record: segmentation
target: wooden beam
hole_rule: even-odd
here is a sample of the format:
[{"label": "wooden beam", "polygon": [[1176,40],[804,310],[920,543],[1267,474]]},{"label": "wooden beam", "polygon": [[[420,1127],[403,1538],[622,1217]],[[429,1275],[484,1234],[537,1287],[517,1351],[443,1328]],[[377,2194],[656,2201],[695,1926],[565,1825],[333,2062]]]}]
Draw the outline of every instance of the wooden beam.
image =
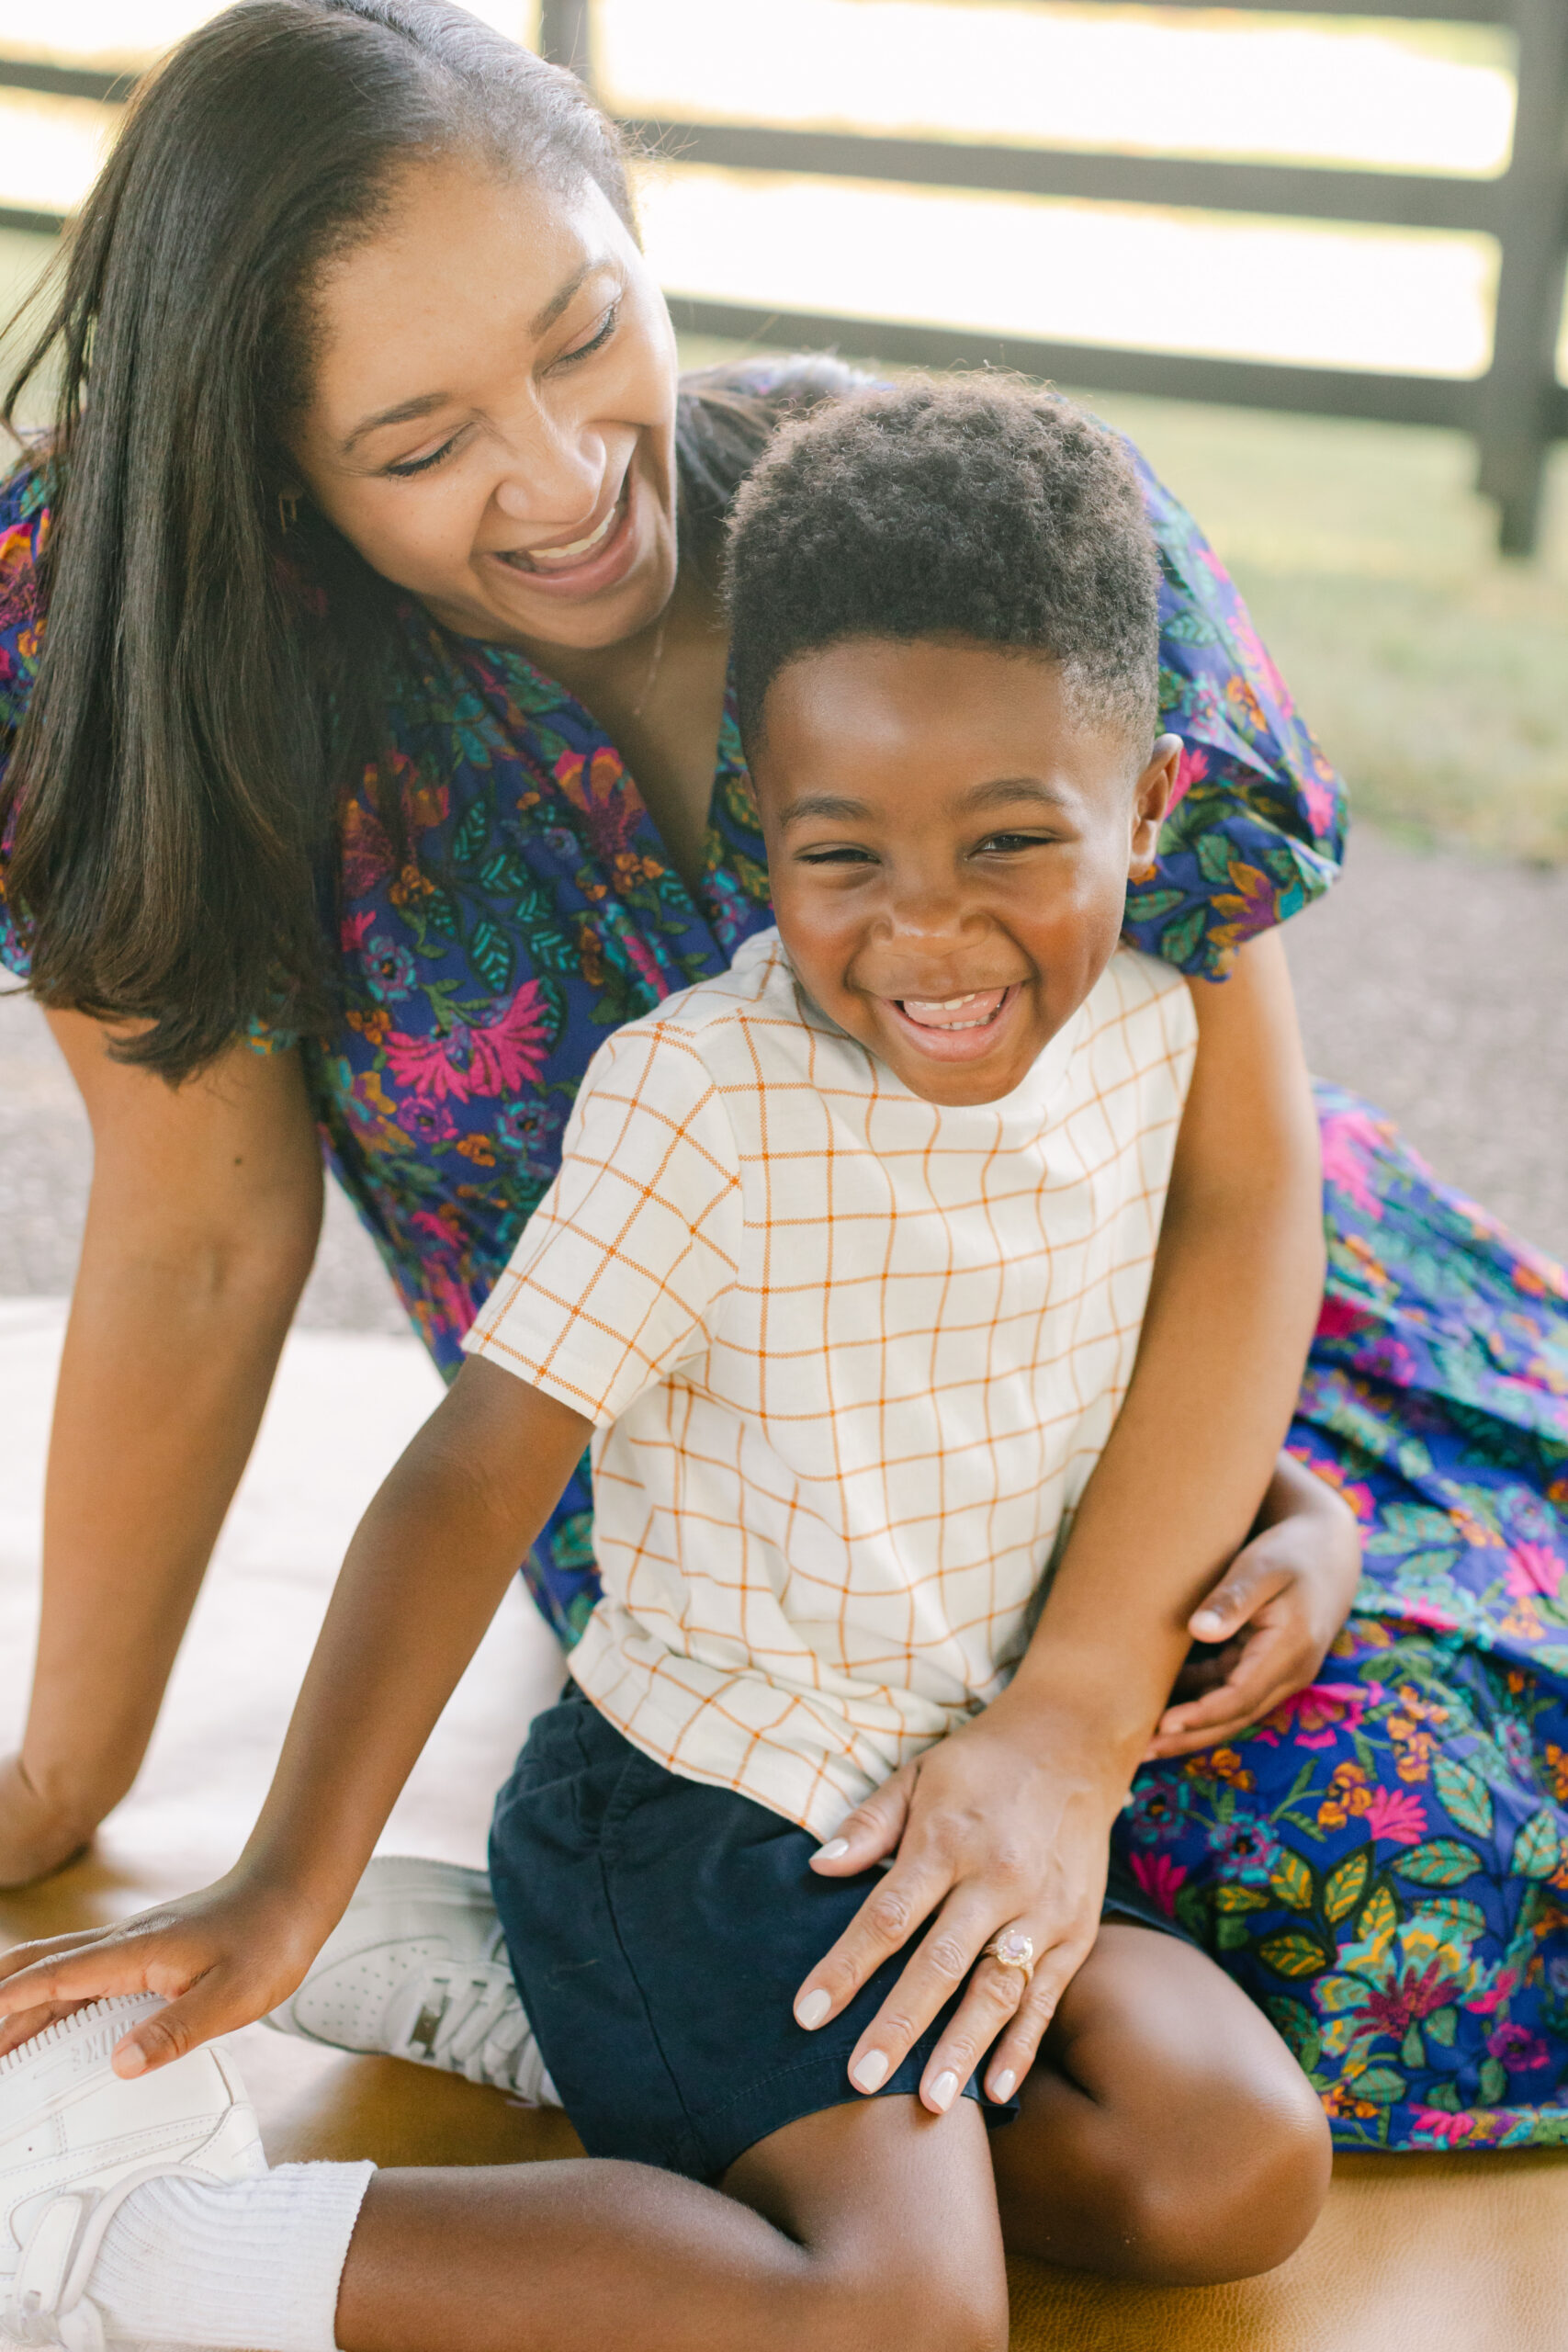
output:
[{"label": "wooden beam", "polygon": [[819,131],[759,124],[643,119],[623,126],[637,144],[676,163],[1115,202],[1454,231],[1497,232],[1502,180],[1324,167],[1280,165]]},{"label": "wooden beam", "polygon": [[[849,358],[901,367],[977,368],[992,367],[1089,390],[1463,431],[1475,430],[1485,380],[1390,374],[1078,344],[943,327],[744,306],[672,292],[666,299],[678,331],[792,350],[830,349]],[[1547,410],[1553,437],[1568,438],[1568,388],[1558,386]]]}]

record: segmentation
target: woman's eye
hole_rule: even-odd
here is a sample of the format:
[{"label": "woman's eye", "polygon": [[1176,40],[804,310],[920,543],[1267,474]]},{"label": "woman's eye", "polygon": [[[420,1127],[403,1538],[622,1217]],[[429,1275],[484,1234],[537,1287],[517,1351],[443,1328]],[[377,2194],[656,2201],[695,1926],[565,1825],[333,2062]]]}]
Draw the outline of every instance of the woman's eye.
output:
[{"label": "woman's eye", "polygon": [[618,299],[607,310],[596,329],[588,340],[561,355],[555,364],[558,367],[570,365],[585,357],[604,346],[613,334],[618,322],[621,304]]},{"label": "woman's eye", "polygon": [[436,450],[423,458],[389,464],[383,470],[395,478],[407,478],[425,472],[441,464],[456,447],[459,435],[454,435]]}]

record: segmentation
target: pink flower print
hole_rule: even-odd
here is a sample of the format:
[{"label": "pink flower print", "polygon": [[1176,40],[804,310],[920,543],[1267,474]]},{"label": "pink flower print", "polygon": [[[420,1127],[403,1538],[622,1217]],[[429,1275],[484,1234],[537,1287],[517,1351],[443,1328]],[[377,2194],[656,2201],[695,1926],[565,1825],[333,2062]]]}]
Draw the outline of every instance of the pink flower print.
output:
[{"label": "pink flower print", "polygon": [[1365,1114],[1353,1113],[1332,1116],[1322,1123],[1322,1160],[1325,1181],[1341,1187],[1362,1213],[1374,1221],[1382,1220],[1383,1207],[1365,1178],[1365,1162],[1382,1139],[1377,1124]]},{"label": "pink flower print", "polygon": [[1167,1855],[1134,1852],[1130,1858],[1130,1867],[1136,1883],[1153,1900],[1167,1917],[1175,1917],[1177,1892],[1189,1875],[1186,1866],[1177,1865]]},{"label": "pink flower print", "polygon": [[680,984],[660,969],[657,957],[645,941],[635,933],[628,933],[623,936],[621,943],[633,969],[657,999],[662,999]]},{"label": "pink flower print", "polygon": [[1337,811],[1337,801],[1334,791],[1310,778],[1303,778],[1301,784],[1302,795],[1314,836],[1325,840],[1332,833]]},{"label": "pink flower print", "polygon": [[1483,2015],[1494,2014],[1506,2004],[1519,1984],[1519,1973],[1515,1970],[1503,1970],[1494,1984],[1483,1992],[1475,1993],[1467,1997],[1466,2007],[1474,2013]]},{"label": "pink flower print", "polygon": [[1208,775],[1210,765],[1209,752],[1204,746],[1185,745],[1179,758],[1177,779],[1168,808],[1168,815],[1178,806],[1194,784],[1201,782]]},{"label": "pink flower print", "polygon": [[1433,1960],[1419,1971],[1410,1966],[1401,1971],[1393,1985],[1371,1990],[1362,2015],[1383,2033],[1396,2040],[1402,2039],[1411,2024],[1452,2003],[1462,1989],[1462,1984],[1446,1973],[1441,1960]]},{"label": "pink flower print", "polygon": [[1413,2123],[1419,2138],[1434,2140],[1451,2148],[1464,2144],[1479,2135],[1481,2120],[1465,2114],[1456,2114],[1435,2109],[1416,2109]]},{"label": "pink flower print", "polygon": [[1562,1582],[1565,1566],[1553,1548],[1532,1541],[1511,1544],[1506,1576],[1506,1589],[1512,1598],[1523,1601],[1538,1595],[1555,1601]]},{"label": "pink flower print", "polygon": [[1427,1832],[1427,1820],[1421,1801],[1408,1791],[1394,1791],[1380,1786],[1373,1791],[1364,1817],[1371,1838],[1404,1847],[1418,1844]]},{"label": "pink flower print", "polygon": [[548,1048],[548,1018],[537,980],[528,980],[492,1023],[457,1025],[446,1034],[420,1038],[391,1031],[385,1041],[388,1066],[394,1081],[421,1096],[466,1102],[472,1097],[513,1093],[535,1082]]},{"label": "pink flower print", "polygon": [[1362,1329],[1367,1319],[1366,1310],[1336,1295],[1326,1294],[1323,1301],[1315,1335],[1318,1339],[1330,1341],[1351,1337]]},{"label": "pink flower print", "polygon": [[355,955],[362,949],[366,938],[380,918],[374,909],[346,917],[340,927],[340,938],[344,954],[350,956]]},{"label": "pink flower print", "polygon": [[1453,1613],[1428,1600],[1401,1598],[1396,1603],[1398,1618],[1404,1623],[1439,1632],[1458,1631],[1460,1620]]},{"label": "pink flower print", "polygon": [[1315,1683],[1294,1693],[1271,1711],[1254,1736],[1273,1746],[1286,1736],[1301,1747],[1318,1748],[1332,1747],[1341,1733],[1357,1730],[1366,1712],[1369,1695],[1359,1685]]},{"label": "pink flower print", "polygon": [[1487,2040],[1486,2046],[1490,2054],[1499,2060],[1509,2072],[1530,2071],[1550,2064],[1550,2052],[1545,2041],[1520,2024],[1506,2023],[1496,2028]]}]

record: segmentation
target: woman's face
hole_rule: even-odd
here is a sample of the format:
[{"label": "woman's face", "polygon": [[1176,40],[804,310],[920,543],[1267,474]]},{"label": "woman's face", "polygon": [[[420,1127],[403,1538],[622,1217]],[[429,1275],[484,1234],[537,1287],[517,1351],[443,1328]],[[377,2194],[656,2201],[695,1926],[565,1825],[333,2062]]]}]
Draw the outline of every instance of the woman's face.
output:
[{"label": "woman's face", "polygon": [[668,603],[675,580],[675,345],[664,303],[631,236],[598,187],[585,178],[567,194],[454,157],[412,166],[400,180],[384,226],[327,269],[316,285],[312,393],[291,446],[303,482],[322,511],[377,571],[417,594],[447,627],[468,636],[590,651],[619,642],[649,626]]}]

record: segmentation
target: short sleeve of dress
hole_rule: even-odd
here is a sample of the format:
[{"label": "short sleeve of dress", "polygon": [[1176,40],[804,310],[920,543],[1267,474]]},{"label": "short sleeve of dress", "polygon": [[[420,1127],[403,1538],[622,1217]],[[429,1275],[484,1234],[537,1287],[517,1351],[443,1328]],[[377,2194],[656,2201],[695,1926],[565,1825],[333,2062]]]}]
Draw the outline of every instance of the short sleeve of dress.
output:
[{"label": "short sleeve of dress", "polygon": [[[37,473],[23,468],[0,491],[0,766],[8,762],[16,736],[28,709],[37,674],[41,629],[36,579],[37,562],[48,537],[50,517],[44,487]],[[25,978],[29,968],[29,956],[23,925],[6,892],[9,837],[0,843],[0,961],[13,973]]]},{"label": "short sleeve of dress", "polygon": [[1131,944],[1199,978],[1223,978],[1241,944],[1301,910],[1334,883],[1342,860],[1346,815],[1344,787],[1296,710],[1235,585],[1191,518],[1134,451],[1162,567],[1160,675],[1161,726],[1184,741],[1177,798],[1163,830],[1156,862],[1129,886],[1123,935]]}]

